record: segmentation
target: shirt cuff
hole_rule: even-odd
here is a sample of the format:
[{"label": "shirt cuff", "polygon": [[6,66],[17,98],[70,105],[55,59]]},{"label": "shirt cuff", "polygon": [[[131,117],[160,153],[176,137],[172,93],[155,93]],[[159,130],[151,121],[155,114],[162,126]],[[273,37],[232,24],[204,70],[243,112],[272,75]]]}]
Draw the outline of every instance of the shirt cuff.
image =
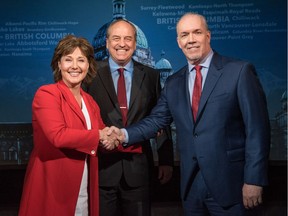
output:
[{"label": "shirt cuff", "polygon": [[127,130],[124,128],[119,129],[123,132],[122,133],[126,134],[125,135],[125,138],[123,142],[123,144],[126,143],[124,144],[128,144],[129,140],[129,136]]}]

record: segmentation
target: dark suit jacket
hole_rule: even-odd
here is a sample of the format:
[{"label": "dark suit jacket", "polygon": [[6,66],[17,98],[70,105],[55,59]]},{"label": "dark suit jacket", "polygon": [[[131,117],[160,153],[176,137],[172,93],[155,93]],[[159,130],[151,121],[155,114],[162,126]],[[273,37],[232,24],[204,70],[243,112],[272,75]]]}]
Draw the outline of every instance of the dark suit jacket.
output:
[{"label": "dark suit jacket", "polygon": [[138,142],[143,138],[147,139],[155,133],[158,129],[168,124],[174,119],[176,127],[177,140],[181,161],[181,193],[184,200],[189,190],[195,173],[199,165],[205,181],[212,195],[220,205],[227,206],[242,202],[242,187],[244,183],[263,186],[267,184],[267,165],[269,153],[270,134],[269,121],[265,96],[256,74],[254,66],[249,63],[228,58],[214,53],[202,93],[196,124],[192,118],[190,97],[188,90],[188,67],[186,66],[166,80],[165,86],[157,105],[148,118],[136,125],[127,128],[130,142]]},{"label": "dark suit jacket", "polygon": [[[143,150],[144,154],[119,153],[99,153],[99,182],[100,186],[114,186],[118,184],[123,173],[127,183],[131,186],[137,186],[144,185],[149,183],[149,170],[154,164],[149,138],[143,142]],[[159,72],[151,68],[134,61],[134,69],[133,73],[131,95],[127,119],[127,125],[137,122],[149,114],[152,108],[156,105],[161,89]],[[87,89],[88,93],[95,99],[100,108],[103,121],[107,126],[123,127],[120,109],[118,103],[116,91],[115,91],[109,65],[107,60],[98,63],[98,69],[96,77]],[[173,145],[170,139],[164,139],[165,143],[159,151],[159,164],[173,166]]]}]

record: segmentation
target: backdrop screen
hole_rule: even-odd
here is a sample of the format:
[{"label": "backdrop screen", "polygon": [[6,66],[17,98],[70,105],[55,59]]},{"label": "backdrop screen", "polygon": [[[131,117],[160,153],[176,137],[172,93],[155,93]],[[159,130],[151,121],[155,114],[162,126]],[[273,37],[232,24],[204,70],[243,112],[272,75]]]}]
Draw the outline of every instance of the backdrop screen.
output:
[{"label": "backdrop screen", "polygon": [[275,159],[286,159],[287,141],[287,95],[286,91],[287,81],[287,0],[236,0],[231,3],[224,3],[220,0],[209,0],[205,1],[197,0],[144,0],[100,1],[96,0],[78,1],[69,0],[55,1],[11,0],[1,2],[0,15],[0,93],[1,105],[0,122],[6,123],[25,122],[31,122],[31,105],[34,94],[39,86],[53,82],[53,78],[50,63],[55,46],[62,37],[68,34],[73,34],[87,38],[95,46],[103,44],[104,26],[118,16],[122,16],[136,24],[142,37],[138,43],[144,53],[149,54],[149,63],[153,68],[160,64],[163,59],[171,66],[171,73],[175,72],[187,63],[186,59],[177,45],[175,25],[182,14],[189,11],[198,12],[206,17],[212,34],[211,46],[221,54],[250,61],[255,65],[267,97],[271,126],[272,137],[271,146],[271,157]]}]

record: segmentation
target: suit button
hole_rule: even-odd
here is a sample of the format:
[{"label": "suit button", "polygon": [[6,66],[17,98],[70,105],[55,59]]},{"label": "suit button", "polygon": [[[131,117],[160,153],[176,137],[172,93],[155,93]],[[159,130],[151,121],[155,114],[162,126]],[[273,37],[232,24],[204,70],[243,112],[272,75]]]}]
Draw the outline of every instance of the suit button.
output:
[{"label": "suit button", "polygon": [[196,157],[192,157],[193,160],[196,161],[197,161],[197,158]]},{"label": "suit button", "polygon": [[94,150],[92,150],[91,153],[93,155],[97,152]]},{"label": "suit button", "polygon": [[198,136],[198,134],[196,132],[194,135],[194,138],[197,138]]}]

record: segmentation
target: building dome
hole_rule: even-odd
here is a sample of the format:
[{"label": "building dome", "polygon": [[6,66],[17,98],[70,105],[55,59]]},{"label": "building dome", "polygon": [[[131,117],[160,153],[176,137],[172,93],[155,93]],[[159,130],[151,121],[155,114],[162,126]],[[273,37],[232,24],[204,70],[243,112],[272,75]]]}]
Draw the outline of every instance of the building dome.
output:
[{"label": "building dome", "polygon": [[[92,42],[93,48],[94,46],[95,59],[98,60],[102,60],[108,58],[109,54],[107,50],[106,49],[106,33],[107,29],[112,22],[117,19],[125,19],[125,0],[114,0],[112,1],[113,5],[113,19],[109,22],[108,22],[101,27],[96,34]],[[153,67],[155,66],[155,62],[153,60],[149,46],[145,35],[141,29],[135,24],[132,21],[131,23],[135,26],[136,30],[137,36],[136,50],[133,56],[133,59],[146,65]]]},{"label": "building dome", "polygon": [[141,48],[148,49],[148,43],[145,35],[141,29],[136,25],[133,23],[132,23],[135,27],[137,31],[137,47]]},{"label": "building dome", "polygon": [[164,58],[165,53],[163,50],[161,53],[161,59],[156,63],[155,67],[158,71],[159,69],[160,74],[160,78],[161,86],[163,87],[165,82],[168,77],[174,73],[173,69],[170,63],[167,59]]},{"label": "building dome", "polygon": [[93,43],[94,50],[98,50],[96,49],[103,47],[103,45],[106,45],[106,30],[111,22],[107,22],[109,23],[104,24],[98,31],[93,40],[93,41],[92,45]]},{"label": "building dome", "polygon": [[172,67],[169,61],[163,57],[165,54],[164,50],[163,52],[162,50],[161,59],[156,63],[155,67],[156,69],[165,70],[171,70],[172,68]]}]

